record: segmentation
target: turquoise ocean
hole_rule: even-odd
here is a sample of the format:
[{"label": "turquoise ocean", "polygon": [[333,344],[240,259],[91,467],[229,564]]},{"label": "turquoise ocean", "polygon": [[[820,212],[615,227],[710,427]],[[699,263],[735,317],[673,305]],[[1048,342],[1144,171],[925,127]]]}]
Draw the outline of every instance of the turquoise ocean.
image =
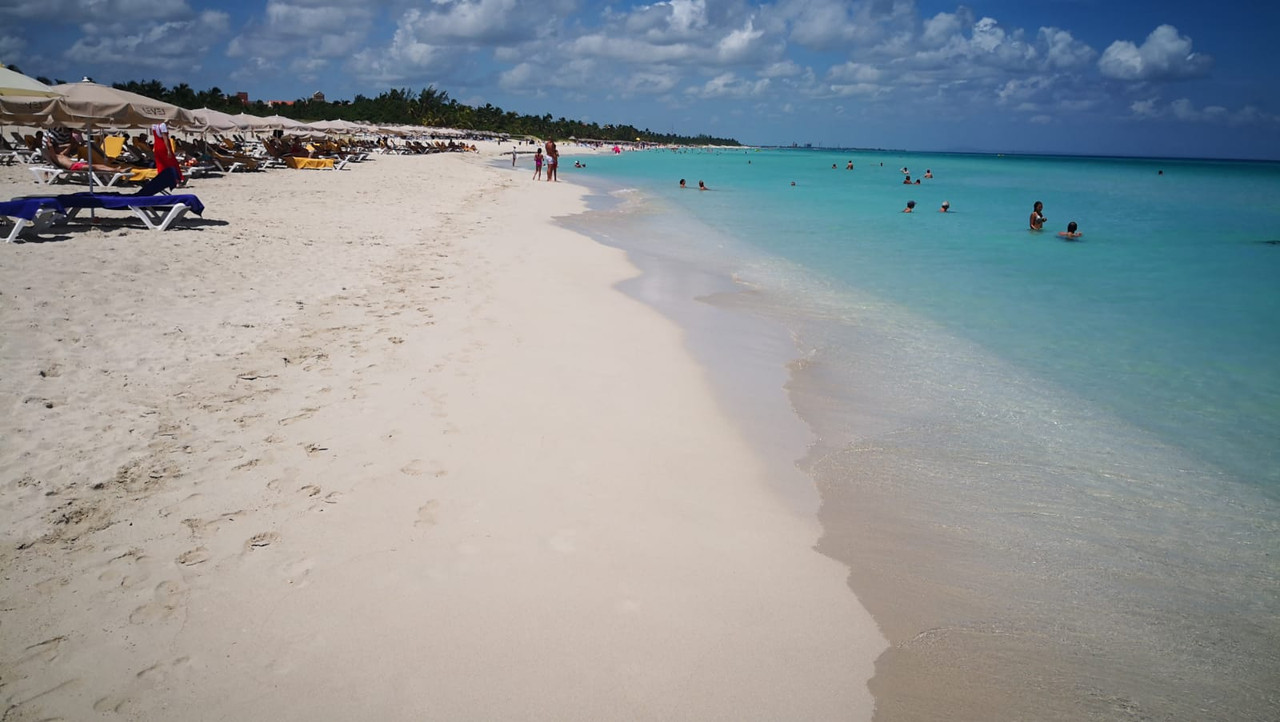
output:
[{"label": "turquoise ocean", "polygon": [[[669,299],[664,311],[690,327],[690,344],[733,408],[749,409],[752,396],[781,391],[813,440],[790,459],[818,495],[819,551],[850,566],[849,584],[891,642],[872,681],[879,719],[1125,719],[1273,720],[1280,705],[1280,163],[945,154],[847,150],[739,150],[642,151],[584,158],[586,169],[564,168],[563,176],[593,188],[592,210],[565,224],[627,252],[644,274],[624,291]],[[735,373],[734,365],[763,353],[780,375]],[[1034,201],[1044,202],[1045,231],[1029,232],[1026,223]],[[764,449],[770,449],[770,424],[745,422]],[[1072,220],[1084,235],[1071,243],[1056,236]],[[914,179],[932,172],[919,186],[902,184],[904,166]]]}]

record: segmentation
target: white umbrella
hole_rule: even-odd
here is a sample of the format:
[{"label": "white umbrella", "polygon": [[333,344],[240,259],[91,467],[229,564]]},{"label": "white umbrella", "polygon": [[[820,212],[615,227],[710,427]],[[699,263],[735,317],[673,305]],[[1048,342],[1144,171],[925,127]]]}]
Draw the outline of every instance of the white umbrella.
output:
[{"label": "white umbrella", "polygon": [[22,74],[0,65],[0,96],[47,97],[45,98],[58,97],[60,94],[49,86]]},{"label": "white umbrella", "polygon": [[61,101],[66,118],[55,120],[68,127],[88,129],[101,128],[147,128],[154,124],[165,123],[172,128],[199,130],[200,124],[188,111],[177,106],[126,91],[86,81],[53,86],[52,90],[62,95]]},{"label": "white umbrella", "polygon": [[[100,85],[86,79],[80,82],[53,86],[52,90],[61,94],[50,123],[88,130],[91,136],[95,128],[146,128],[164,122],[170,127],[198,130],[201,124],[186,110],[174,105],[108,86]],[[89,186],[92,193],[94,182],[91,139],[89,145]]]},{"label": "white umbrella", "polygon": [[22,74],[0,65],[0,124],[29,125],[40,125],[48,118],[53,115],[59,94],[48,86]]},{"label": "white umbrella", "polygon": [[245,127],[235,116],[219,111],[207,108],[201,108],[190,112],[208,130],[219,133],[236,131]]},{"label": "white umbrella", "polygon": [[256,132],[266,131],[280,129],[281,126],[274,124],[266,118],[245,113],[241,113],[230,117],[235,121],[240,124],[242,128]]},{"label": "white umbrella", "polygon": [[277,115],[265,117],[264,119],[272,124],[274,128],[286,130],[310,130],[307,124],[297,120]]}]

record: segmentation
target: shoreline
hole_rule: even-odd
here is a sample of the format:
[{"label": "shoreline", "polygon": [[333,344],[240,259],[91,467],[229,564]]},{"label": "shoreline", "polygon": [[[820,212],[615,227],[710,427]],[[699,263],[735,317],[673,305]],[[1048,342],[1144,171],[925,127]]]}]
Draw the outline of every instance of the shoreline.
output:
[{"label": "shoreline", "polygon": [[[631,219],[600,226],[616,245],[662,254],[691,277],[707,272],[741,280],[736,290],[712,299],[762,319],[792,325],[798,348],[787,385],[795,409],[819,438],[801,464],[822,492],[820,551],[850,566],[850,585],[892,643],[870,683],[877,699],[876,719],[1119,719],[1141,714],[1254,719],[1266,708],[1265,677],[1278,663],[1266,640],[1275,630],[1267,615],[1267,549],[1274,547],[1275,507],[1254,489],[1229,483],[1223,472],[1056,384],[867,291],[853,289],[837,300],[821,282],[808,282],[783,262],[757,259],[717,225],[678,216],[680,206],[654,185],[681,175],[664,166],[641,167],[645,172],[619,182],[629,198],[653,195]],[[634,225],[648,223],[648,235],[626,236]],[[1211,714],[1197,707],[1205,699],[1218,699]]]},{"label": "shoreline", "polygon": [[502,177],[483,157],[382,158],[338,175],[287,171],[198,182],[192,189],[207,205],[206,221],[163,233],[76,229],[65,240],[4,248],[3,387],[12,411],[4,422],[4,600],[13,622],[0,627],[7,705],[30,717],[115,712],[136,719],[168,719],[176,709],[249,719],[328,716],[708,719],[871,718],[873,703],[865,685],[880,649],[879,631],[844,584],[846,569],[811,550],[818,526],[777,502],[761,460],[718,404],[674,324],[613,288],[636,273],[622,254],[540,220],[582,211],[581,188]]}]

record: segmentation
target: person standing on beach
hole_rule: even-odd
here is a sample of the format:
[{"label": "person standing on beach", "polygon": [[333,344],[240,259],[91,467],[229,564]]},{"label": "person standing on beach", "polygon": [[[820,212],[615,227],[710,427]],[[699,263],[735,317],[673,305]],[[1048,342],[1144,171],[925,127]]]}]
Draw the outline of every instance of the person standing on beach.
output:
[{"label": "person standing on beach", "polygon": [[540,180],[542,177],[542,169],[544,158],[541,148],[537,148],[534,156],[535,168],[535,172],[533,176],[533,180]]},{"label": "person standing on beach", "polygon": [[512,152],[512,164],[515,168],[517,164],[517,150],[514,145],[511,154]]},{"label": "person standing on beach", "polygon": [[1043,214],[1043,203],[1040,201],[1036,201],[1033,206],[1033,210],[1030,215],[1029,222],[1030,230],[1037,231],[1041,231],[1047,219]]},{"label": "person standing on beach", "polygon": [[558,181],[557,173],[559,152],[555,142],[553,138],[549,138],[546,143],[546,152],[548,165],[546,181]]}]

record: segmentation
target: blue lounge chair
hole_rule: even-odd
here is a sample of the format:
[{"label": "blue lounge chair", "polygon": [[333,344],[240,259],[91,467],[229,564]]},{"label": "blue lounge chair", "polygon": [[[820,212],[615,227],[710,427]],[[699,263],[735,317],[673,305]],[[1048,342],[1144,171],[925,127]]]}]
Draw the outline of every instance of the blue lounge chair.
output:
[{"label": "blue lounge chair", "polygon": [[26,198],[0,202],[0,226],[12,222],[13,227],[5,238],[6,244],[15,241],[20,233],[30,226],[36,233],[43,230],[59,215],[66,213],[65,209],[58,200],[51,198]]},{"label": "blue lounge chair", "polygon": [[130,210],[151,230],[166,230],[189,211],[202,215],[205,206],[194,194],[171,195],[166,192],[176,186],[177,176],[173,169],[167,169],[145,184],[134,194],[100,193],[83,193],[67,194],[51,197],[64,209],[68,218],[74,218],[82,209]]},{"label": "blue lounge chair", "polygon": [[74,218],[81,209],[128,210],[134,213],[151,230],[166,230],[189,211],[201,216],[205,207],[196,196],[191,194],[172,195],[96,194],[85,193],[56,196],[56,200],[65,208],[68,218]]}]

